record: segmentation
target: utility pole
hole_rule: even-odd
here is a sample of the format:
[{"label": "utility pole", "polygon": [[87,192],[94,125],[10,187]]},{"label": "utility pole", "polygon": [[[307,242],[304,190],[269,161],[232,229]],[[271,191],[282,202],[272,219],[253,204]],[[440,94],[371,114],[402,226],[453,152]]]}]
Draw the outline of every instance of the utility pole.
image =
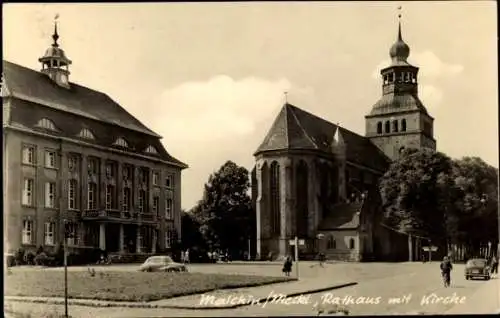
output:
[{"label": "utility pole", "polygon": [[65,220],[64,223],[64,240],[63,244],[64,254],[64,288],[65,308],[65,317],[68,318],[68,283],[67,262],[67,239],[68,235],[67,228],[67,220]]},{"label": "utility pole", "polygon": [[296,268],[296,272],[297,280],[299,277],[299,260],[298,245],[299,241],[297,236],[296,235],[294,240],[295,254]]},{"label": "utility pole", "polygon": [[67,240],[68,234],[66,213],[63,213],[63,198],[64,186],[63,188],[64,179],[62,174],[63,170],[63,143],[62,139],[59,139],[59,171],[58,175],[59,187],[59,216],[63,218],[63,250],[64,280],[64,299],[65,317],[68,318],[68,285],[67,262]]}]

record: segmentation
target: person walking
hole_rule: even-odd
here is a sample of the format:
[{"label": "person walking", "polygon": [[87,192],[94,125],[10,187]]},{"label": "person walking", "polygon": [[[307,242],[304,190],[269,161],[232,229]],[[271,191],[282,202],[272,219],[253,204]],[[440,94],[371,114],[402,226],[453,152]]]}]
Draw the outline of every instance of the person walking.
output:
[{"label": "person walking", "polygon": [[189,249],[187,249],[184,254],[184,263],[188,263],[188,265],[190,261],[189,254]]},{"label": "person walking", "polygon": [[290,256],[288,256],[285,260],[282,271],[284,272],[286,276],[290,276],[290,274],[292,267],[292,261]]},{"label": "person walking", "polygon": [[493,255],[491,261],[490,265],[491,267],[491,274],[498,274],[498,260],[495,255]]},{"label": "person walking", "polygon": [[451,278],[451,271],[453,268],[453,267],[450,261],[446,255],[443,259],[443,260],[440,265],[441,272],[444,284],[444,287],[448,287],[450,286]]}]

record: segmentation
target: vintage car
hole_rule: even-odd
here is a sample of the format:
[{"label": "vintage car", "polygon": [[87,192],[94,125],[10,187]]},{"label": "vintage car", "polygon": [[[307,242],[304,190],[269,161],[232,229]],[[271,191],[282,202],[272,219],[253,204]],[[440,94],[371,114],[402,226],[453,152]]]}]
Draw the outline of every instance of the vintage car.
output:
[{"label": "vintage car", "polygon": [[465,266],[465,277],[466,279],[481,278],[488,280],[490,279],[490,268],[489,268],[487,260],[482,258],[476,258],[468,260]]},{"label": "vintage car", "polygon": [[139,271],[148,272],[187,272],[187,267],[183,264],[174,262],[171,257],[167,256],[151,256],[139,267]]}]

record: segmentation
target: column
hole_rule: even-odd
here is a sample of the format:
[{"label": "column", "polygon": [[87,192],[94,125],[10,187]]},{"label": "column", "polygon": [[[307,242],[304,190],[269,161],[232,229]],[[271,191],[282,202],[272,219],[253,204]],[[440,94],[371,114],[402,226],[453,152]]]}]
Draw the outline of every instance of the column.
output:
[{"label": "column", "polygon": [[87,210],[87,198],[88,192],[87,194],[88,178],[88,163],[87,156],[86,156],[82,154],[81,159],[81,168],[80,175],[81,179],[80,179],[78,184],[80,191],[80,197],[79,199],[77,195],[77,206],[80,207],[81,211],[83,211]]},{"label": "column", "polygon": [[280,161],[280,222],[280,231],[279,252],[280,256],[285,256],[288,252],[288,240],[291,239],[291,234],[290,232],[291,228],[290,224],[292,211],[292,162],[290,158],[286,158]]},{"label": "column", "polygon": [[105,223],[100,223],[99,226],[100,226],[99,237],[99,248],[102,250],[106,250],[106,238],[105,227]]},{"label": "column", "polygon": [[[116,170],[117,168],[115,181],[116,189],[115,197],[116,201],[116,208],[121,212],[122,212],[123,202],[123,166],[122,164],[119,160],[116,165]],[[123,219],[123,213],[120,213],[120,214]]]},{"label": "column", "polygon": [[99,164],[98,185],[98,196],[99,200],[97,205],[97,209],[100,210],[104,210],[106,206],[105,204],[106,194],[106,179],[107,181],[106,174],[106,162],[105,158],[100,158],[99,160]]},{"label": "column", "polygon": [[141,231],[142,227],[138,225],[137,228],[136,245],[136,253],[142,253],[142,233]]},{"label": "column", "polygon": [[156,254],[157,237],[157,231],[154,227],[153,229],[152,232],[152,253],[155,254]]},{"label": "column", "polygon": [[256,248],[256,253],[260,260],[263,257],[261,244],[263,243],[262,240],[262,214],[264,213],[263,208],[264,199],[263,188],[263,178],[262,169],[263,167],[262,162],[258,162],[256,166],[257,191],[256,208],[256,239],[257,243]]},{"label": "column", "polygon": [[119,251],[120,253],[124,253],[125,249],[124,242],[124,226],[125,225],[121,224],[119,226]]}]

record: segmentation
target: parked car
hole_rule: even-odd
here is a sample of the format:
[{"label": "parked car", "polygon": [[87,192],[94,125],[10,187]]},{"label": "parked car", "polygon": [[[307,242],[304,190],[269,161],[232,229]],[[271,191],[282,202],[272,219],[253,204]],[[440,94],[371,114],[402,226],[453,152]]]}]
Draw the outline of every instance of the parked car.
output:
[{"label": "parked car", "polygon": [[477,277],[486,279],[487,280],[491,279],[490,278],[490,268],[489,268],[487,260],[482,258],[475,258],[468,260],[465,267],[465,277],[468,281],[468,279],[472,279]]},{"label": "parked car", "polygon": [[148,272],[187,272],[187,267],[183,264],[174,262],[171,257],[167,256],[151,256],[139,267],[139,271]]}]

